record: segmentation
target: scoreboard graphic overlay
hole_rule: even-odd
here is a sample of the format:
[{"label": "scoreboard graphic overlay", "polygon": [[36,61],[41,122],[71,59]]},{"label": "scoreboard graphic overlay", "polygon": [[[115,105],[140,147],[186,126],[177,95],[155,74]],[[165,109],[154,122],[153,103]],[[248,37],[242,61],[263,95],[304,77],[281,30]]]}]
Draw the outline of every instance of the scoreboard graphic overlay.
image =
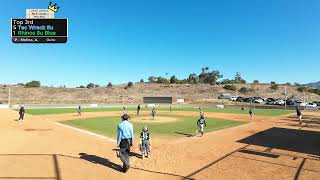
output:
[{"label": "scoreboard graphic overlay", "polygon": [[65,43],[67,42],[68,34],[68,19],[11,19],[11,30],[12,42],[15,43]]}]

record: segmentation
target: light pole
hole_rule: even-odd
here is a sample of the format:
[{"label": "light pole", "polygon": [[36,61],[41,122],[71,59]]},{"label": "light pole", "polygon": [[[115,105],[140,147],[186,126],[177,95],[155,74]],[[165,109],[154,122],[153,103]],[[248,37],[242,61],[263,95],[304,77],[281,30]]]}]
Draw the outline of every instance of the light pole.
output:
[{"label": "light pole", "polygon": [[285,109],[287,109],[287,86],[285,84]]},{"label": "light pole", "polygon": [[8,105],[10,108],[11,100],[11,88],[9,86],[8,93]]}]

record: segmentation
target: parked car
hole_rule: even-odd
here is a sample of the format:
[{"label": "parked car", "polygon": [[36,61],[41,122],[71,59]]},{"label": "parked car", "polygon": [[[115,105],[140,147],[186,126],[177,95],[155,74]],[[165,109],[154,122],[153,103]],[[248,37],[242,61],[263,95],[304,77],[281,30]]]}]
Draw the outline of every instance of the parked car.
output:
[{"label": "parked car", "polygon": [[244,99],[244,97],[239,97],[235,100],[239,102],[244,102],[245,97]]},{"label": "parked car", "polygon": [[263,99],[259,98],[260,99],[255,99],[254,102],[257,103],[261,104],[265,101]]},{"label": "parked car", "polygon": [[273,105],[274,105],[276,100],[273,98],[267,98],[266,103],[266,104]]},{"label": "parked car", "polygon": [[218,99],[222,99],[229,100],[231,99],[231,95],[229,94],[220,94],[218,97]]},{"label": "parked car", "polygon": [[304,107],[308,104],[307,103],[303,101],[297,101],[297,106]]},{"label": "parked car", "polygon": [[316,108],[317,106],[317,104],[315,103],[307,103],[305,107],[306,108]]},{"label": "parked car", "polygon": [[232,101],[236,101],[238,97],[236,96],[231,96],[230,100]]},{"label": "parked car", "polygon": [[314,103],[318,106],[316,107],[320,107],[320,101],[314,101],[316,102],[312,102]]},{"label": "parked car", "polygon": [[249,98],[245,98],[243,102],[252,103],[254,102],[254,99],[251,97],[247,97]]},{"label": "parked car", "polygon": [[286,101],[287,105],[292,106],[297,106],[297,100],[291,99],[289,99]]},{"label": "parked car", "polygon": [[274,103],[276,105],[285,105],[285,100],[281,99],[277,99]]}]

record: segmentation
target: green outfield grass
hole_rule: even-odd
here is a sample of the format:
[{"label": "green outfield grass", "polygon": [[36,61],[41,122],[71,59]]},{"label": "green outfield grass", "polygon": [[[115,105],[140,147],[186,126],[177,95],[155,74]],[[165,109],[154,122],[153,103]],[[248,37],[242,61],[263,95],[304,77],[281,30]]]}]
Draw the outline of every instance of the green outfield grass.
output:
[{"label": "green outfield grass", "polygon": [[[34,115],[41,115],[60,114],[73,113],[77,113],[77,108],[53,108],[49,109],[28,109],[25,111],[29,114]],[[275,116],[284,115],[295,112],[291,110],[283,110],[261,109],[254,109],[254,115],[271,116]],[[209,108],[202,108],[202,111],[207,112],[227,113],[242,114],[248,114],[248,109],[244,110],[246,111],[242,111],[239,109],[229,108],[225,109]],[[82,112],[99,112],[122,111],[122,108],[118,107],[110,107],[108,108],[84,108],[83,107]],[[192,107],[173,107],[172,110],[175,111],[193,111],[198,112],[199,110],[198,108]],[[158,111],[169,111],[169,107],[159,107],[155,109]],[[142,111],[151,111],[151,108],[142,108]],[[131,111],[135,111],[137,109],[135,108],[127,108],[127,110]]]},{"label": "green outfield grass", "polygon": [[[194,135],[197,128],[196,121],[197,123],[197,117],[193,116],[169,116],[161,115],[161,117],[173,117],[178,119],[178,121],[165,123],[147,123],[151,134],[151,136],[168,136],[181,137],[190,136]],[[117,132],[117,126],[121,121],[120,117],[98,117],[100,118],[95,118],[72,120],[61,122],[64,124],[87,130],[92,132],[114,138],[116,138]],[[207,126],[205,129],[206,132],[214,131],[226,128],[241,125],[246,123],[244,122],[234,121],[221,119],[206,118]],[[134,133],[136,137],[141,131],[145,123],[132,122],[134,126]]]}]

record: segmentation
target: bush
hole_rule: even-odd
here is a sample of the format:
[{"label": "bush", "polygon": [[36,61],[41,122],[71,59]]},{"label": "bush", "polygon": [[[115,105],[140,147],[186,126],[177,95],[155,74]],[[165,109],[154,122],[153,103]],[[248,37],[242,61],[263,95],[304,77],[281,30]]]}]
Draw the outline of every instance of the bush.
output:
[{"label": "bush", "polygon": [[272,81],[271,84],[276,84],[275,81]]},{"label": "bush", "polygon": [[41,85],[40,81],[32,81],[27,83],[26,82],[26,87],[32,87],[30,88],[35,87],[40,87]]},{"label": "bush", "polygon": [[260,82],[258,80],[254,80],[253,82],[254,84],[258,84]]},{"label": "bush", "polygon": [[277,84],[271,84],[270,89],[274,90],[278,90],[279,89],[279,85]]},{"label": "bush", "polygon": [[128,82],[127,88],[128,87],[133,87],[133,82]]},{"label": "bush", "polygon": [[76,88],[87,88],[85,86],[81,85],[78,87]]},{"label": "bush", "polygon": [[241,87],[238,91],[243,94],[245,94],[249,92],[249,89],[245,87]]},{"label": "bush", "polygon": [[109,88],[111,88],[113,86],[111,82],[109,82],[107,86]]},{"label": "bush", "polygon": [[93,88],[94,88],[95,85],[93,83],[90,83],[86,86],[88,89]]},{"label": "bush", "polygon": [[308,92],[313,93],[319,95],[320,95],[320,89],[309,89]]},{"label": "bush", "polygon": [[307,91],[307,88],[303,86],[299,86],[297,89],[298,92],[303,92]]},{"label": "bush", "polygon": [[223,88],[227,90],[234,91],[238,90],[237,89],[236,86],[232,85],[225,85]]}]

